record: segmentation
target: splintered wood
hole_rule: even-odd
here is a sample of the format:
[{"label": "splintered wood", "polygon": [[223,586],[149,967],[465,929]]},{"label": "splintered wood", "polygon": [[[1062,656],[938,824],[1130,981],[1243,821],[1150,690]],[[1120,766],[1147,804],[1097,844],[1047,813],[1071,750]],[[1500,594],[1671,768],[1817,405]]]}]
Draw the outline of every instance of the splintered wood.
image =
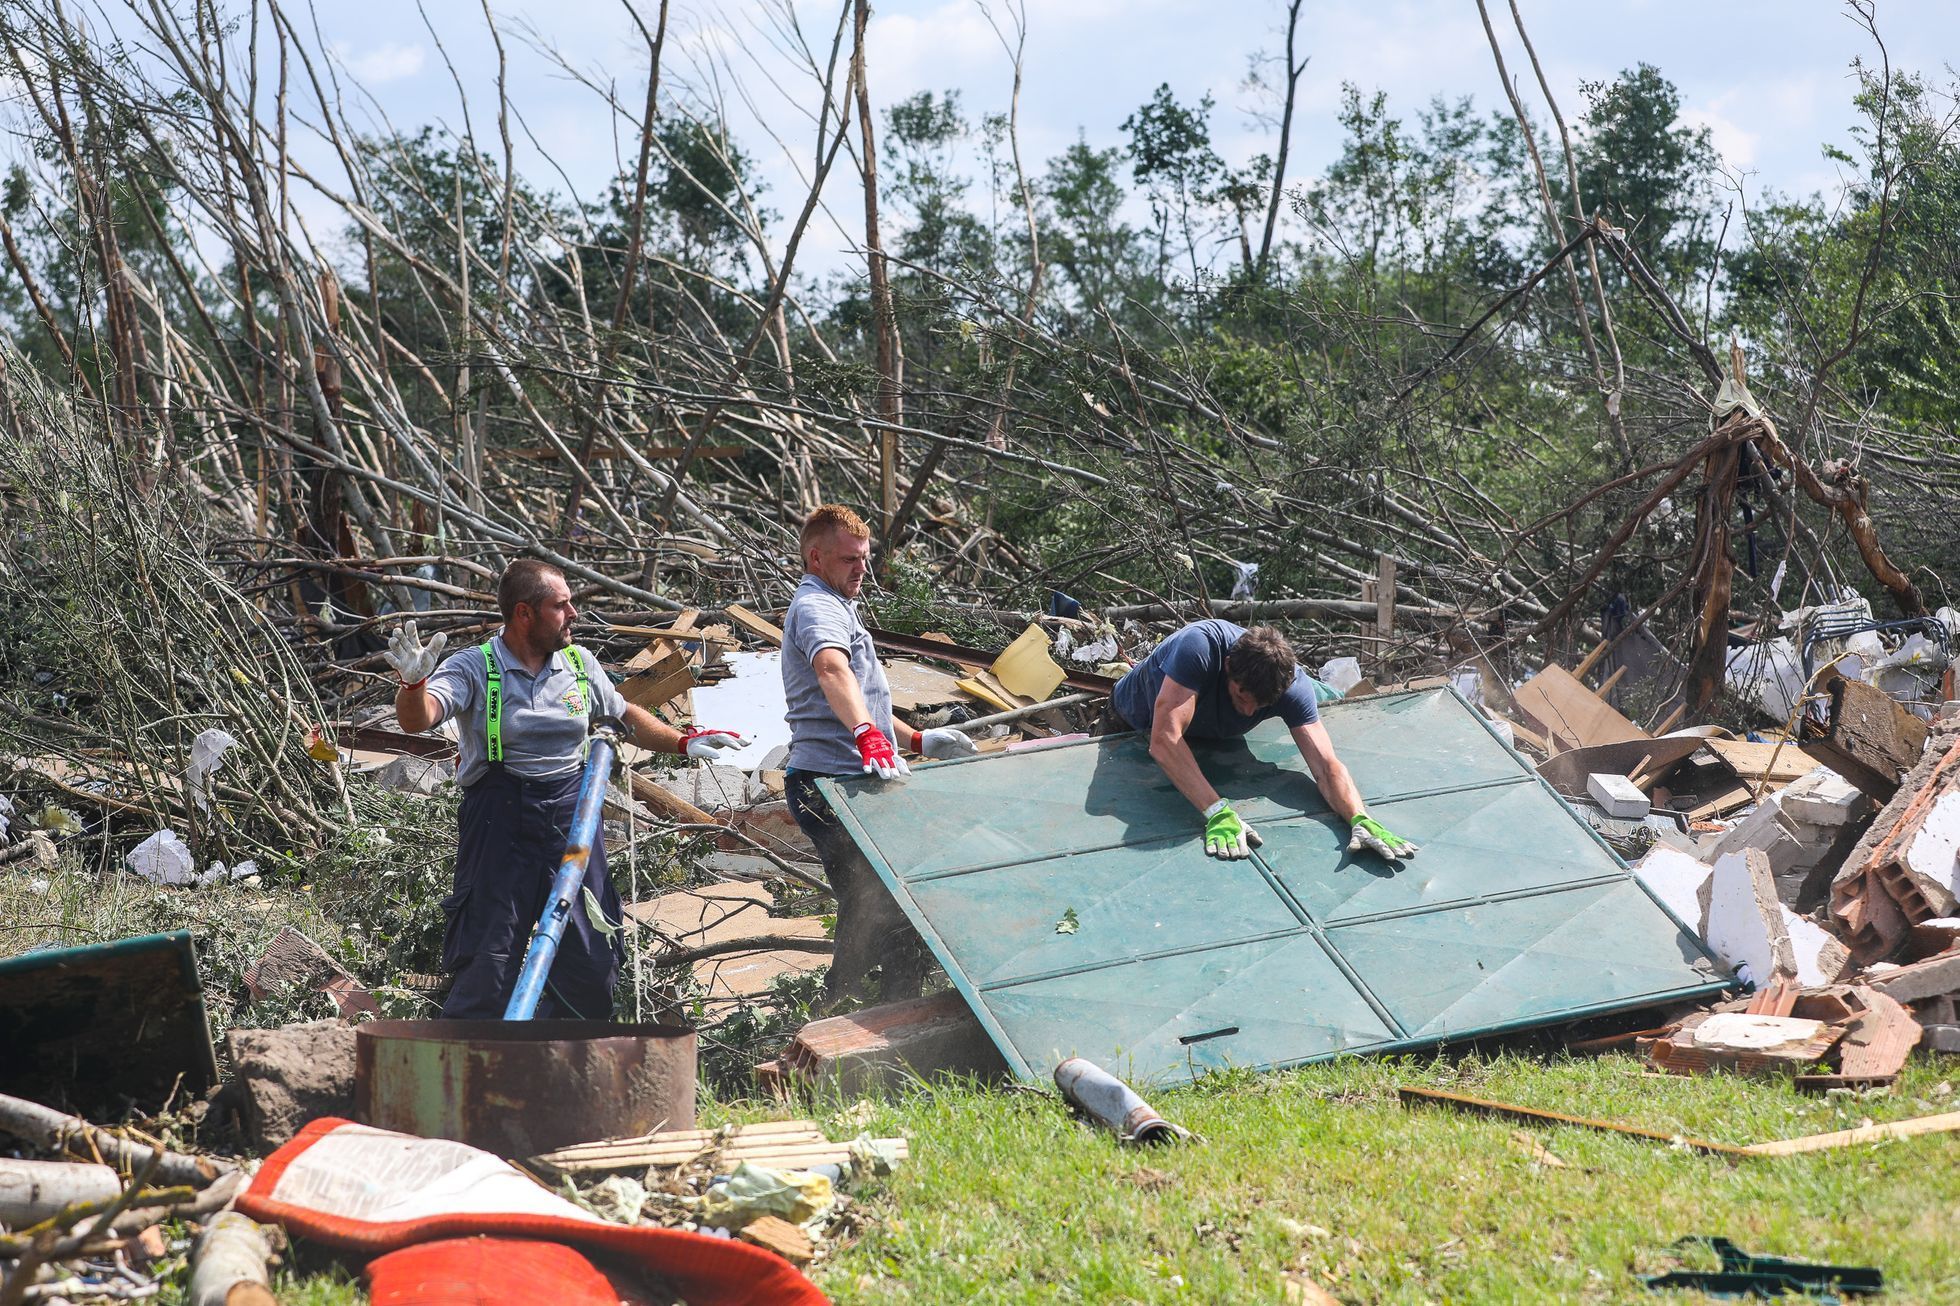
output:
[{"label": "splintered wood", "polygon": [[[738,1163],[784,1169],[806,1169],[823,1165],[851,1165],[850,1143],[830,1142],[815,1124],[806,1120],[728,1126],[718,1130],[699,1129],[656,1132],[642,1137],[600,1141],[558,1149],[532,1158],[534,1164],[565,1175],[664,1168],[684,1168],[709,1159],[731,1170]],[[909,1157],[909,1147],[905,1139],[881,1140],[894,1145],[899,1160]]]}]

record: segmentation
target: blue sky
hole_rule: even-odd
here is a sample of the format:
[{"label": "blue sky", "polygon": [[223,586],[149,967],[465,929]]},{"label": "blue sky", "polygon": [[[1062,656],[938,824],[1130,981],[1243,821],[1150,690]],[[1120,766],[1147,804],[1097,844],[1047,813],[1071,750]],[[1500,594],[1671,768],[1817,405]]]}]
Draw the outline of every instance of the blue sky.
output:
[{"label": "blue sky", "polygon": [[[1716,146],[1748,190],[1834,191],[1838,175],[1819,147],[1848,139],[1852,59],[1878,54],[1839,0],[1624,0],[1607,7],[1518,0],[1568,119],[1581,111],[1580,81],[1608,78],[1642,60],[1657,66],[1681,88],[1688,118],[1711,128]],[[1211,91],[1218,147],[1235,163],[1271,144],[1241,109],[1252,101],[1241,88],[1249,53],[1281,46],[1279,0],[1030,0],[1022,113],[1024,155],[1035,169],[1082,133],[1095,145],[1118,144],[1120,123],[1163,81],[1185,102]],[[1299,43],[1308,56],[1289,182],[1310,179],[1339,149],[1334,113],[1343,80],[1387,92],[1392,107],[1409,119],[1432,96],[1472,95],[1486,111],[1504,103],[1474,0],[1309,0]],[[644,93],[646,56],[621,0],[492,0],[509,51],[511,92],[549,165],[519,136],[520,169],[534,180],[594,193],[632,151],[629,125],[530,46],[545,41],[636,109]],[[809,157],[814,87],[784,58],[772,0],[675,0],[665,83],[723,95],[737,136],[758,162],[779,212],[804,193],[797,170]],[[958,89],[970,116],[1006,109],[1012,70],[978,0],[886,0],[874,8],[869,69],[874,102],[883,106],[920,90]],[[461,121],[457,91],[416,6],[403,0],[320,0],[319,32],[397,128]],[[478,0],[425,0],[424,7],[471,98],[475,129],[486,144],[495,141],[494,56]],[[1945,61],[1960,55],[1960,4],[1952,0],[1879,0],[1879,26],[1895,64],[1947,79]],[[833,180],[835,219],[812,230],[803,265],[808,272],[837,266],[855,234],[856,202]],[[1491,0],[1512,70],[1541,119],[1543,106],[1509,23],[1508,0]],[[833,0],[793,0],[812,41],[827,41],[837,11]],[[658,0],[633,0],[650,22]],[[794,153],[771,141],[766,122]]]}]

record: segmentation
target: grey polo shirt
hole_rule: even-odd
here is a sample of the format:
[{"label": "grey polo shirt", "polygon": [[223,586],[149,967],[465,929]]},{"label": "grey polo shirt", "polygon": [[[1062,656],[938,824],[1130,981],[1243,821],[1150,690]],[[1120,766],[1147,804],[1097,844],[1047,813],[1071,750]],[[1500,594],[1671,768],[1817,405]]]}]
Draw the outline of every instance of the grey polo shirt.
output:
[{"label": "grey polo shirt", "polygon": [[[577,691],[577,672],[566,650],[554,653],[536,677],[526,670],[497,635],[490,642],[499,667],[503,701],[501,730],[505,767],[527,779],[555,778],[579,772],[583,764],[581,752],[593,706],[599,715],[623,716],[626,703],[591,651],[579,648],[586,664],[591,706],[581,700]],[[439,720],[456,719],[459,733],[458,784],[467,787],[482,778],[488,769],[486,707],[487,670],[478,644],[449,655],[429,678],[427,689],[439,709]]]},{"label": "grey polo shirt", "polygon": [[850,729],[838,720],[823,693],[812,661],[826,647],[843,650],[861,689],[872,723],[897,745],[893,728],[890,689],[871,637],[858,616],[858,606],[812,574],[804,574],[782,623],[784,637],[781,664],[791,741],[787,766],[799,770],[832,775],[861,773],[862,759]]}]

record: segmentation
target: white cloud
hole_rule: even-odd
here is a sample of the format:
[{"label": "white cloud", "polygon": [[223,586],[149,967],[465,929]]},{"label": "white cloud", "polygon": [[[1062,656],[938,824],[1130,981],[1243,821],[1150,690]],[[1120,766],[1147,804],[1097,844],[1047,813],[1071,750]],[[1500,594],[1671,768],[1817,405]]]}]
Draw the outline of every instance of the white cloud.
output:
[{"label": "white cloud", "polygon": [[370,87],[416,76],[423,70],[427,55],[426,49],[421,43],[408,44],[386,42],[376,47],[357,53],[338,45],[335,51],[341,62],[357,80]]}]

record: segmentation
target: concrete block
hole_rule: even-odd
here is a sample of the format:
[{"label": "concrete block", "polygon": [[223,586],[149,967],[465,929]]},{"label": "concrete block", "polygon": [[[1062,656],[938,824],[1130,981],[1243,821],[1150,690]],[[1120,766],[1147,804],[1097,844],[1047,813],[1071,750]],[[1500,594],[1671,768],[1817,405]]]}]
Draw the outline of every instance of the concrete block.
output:
[{"label": "concrete block", "polygon": [[1634,876],[1675,916],[1699,935],[1705,930],[1704,906],[1700,896],[1712,873],[1711,867],[1695,858],[1671,848],[1656,847],[1632,868]]},{"label": "concrete block", "polygon": [[1860,818],[1871,810],[1870,800],[1852,784],[1827,767],[1818,767],[1783,789],[1780,794],[1782,812],[1791,819],[1819,826],[1843,826]]},{"label": "concrete block", "polygon": [[356,1046],[355,1027],[338,1020],[324,1020],[269,1029],[232,1029],[226,1037],[235,1073],[233,1090],[241,1108],[246,1138],[256,1147],[268,1151],[288,1142],[308,1120],[327,1115],[352,1117],[354,1113]]},{"label": "concrete block", "polygon": [[1705,941],[1716,956],[1751,984],[1766,985],[1778,974],[1793,977],[1797,974],[1795,955],[1784,922],[1784,908],[1778,899],[1767,856],[1758,849],[1746,849],[1717,860],[1710,879]]},{"label": "concrete block", "polygon": [[1587,790],[1589,795],[1608,815],[1617,819],[1640,819],[1645,817],[1651,809],[1650,799],[1627,776],[1613,773],[1590,773],[1587,778]]}]

